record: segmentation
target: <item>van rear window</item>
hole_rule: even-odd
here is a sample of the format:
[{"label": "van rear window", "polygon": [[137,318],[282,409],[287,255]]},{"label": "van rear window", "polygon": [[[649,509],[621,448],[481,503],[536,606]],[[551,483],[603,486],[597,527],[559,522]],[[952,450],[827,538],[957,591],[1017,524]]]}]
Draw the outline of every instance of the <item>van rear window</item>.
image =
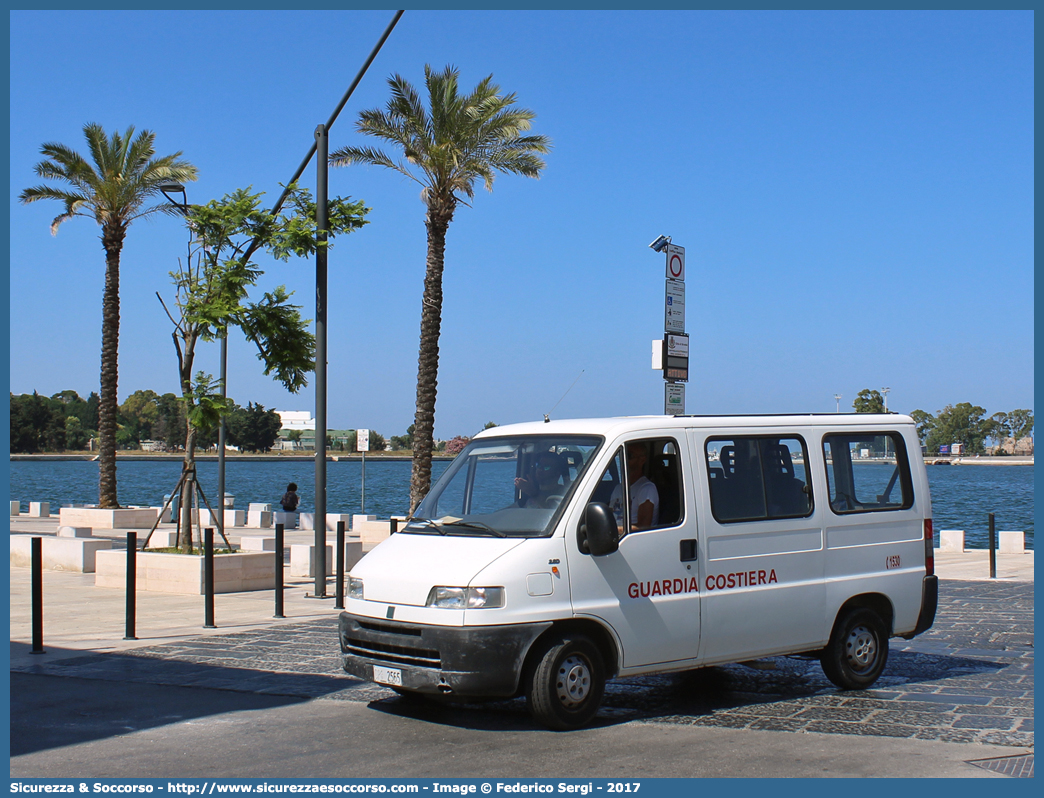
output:
[{"label": "van rear window", "polygon": [[908,459],[903,438],[895,433],[873,433],[851,434],[825,434],[823,442],[831,509],[837,514],[859,513],[910,508],[913,502],[913,493]]},{"label": "van rear window", "polygon": [[812,489],[806,465],[808,460],[804,441],[798,437],[745,437],[709,439],[705,445],[712,513],[718,522],[754,521],[808,516],[813,508]]}]

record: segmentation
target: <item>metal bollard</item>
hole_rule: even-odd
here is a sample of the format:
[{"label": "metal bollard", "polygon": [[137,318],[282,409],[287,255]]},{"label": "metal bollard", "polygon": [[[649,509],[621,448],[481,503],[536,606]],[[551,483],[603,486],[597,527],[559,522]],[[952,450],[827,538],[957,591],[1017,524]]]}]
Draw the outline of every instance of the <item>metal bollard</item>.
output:
[{"label": "metal bollard", "polygon": [[996,547],[995,518],[994,513],[988,513],[989,555],[990,579],[996,579]]},{"label": "metal bollard", "polygon": [[396,534],[398,527],[398,518],[390,518],[390,534]]},{"label": "metal bollard", "polygon": [[205,605],[205,621],[204,628],[216,628],[214,620],[214,528],[205,528],[204,533],[204,583]]},{"label": "metal bollard", "polygon": [[275,527],[275,618],[284,618],[284,587],[283,589],[284,564],[283,559],[284,524],[278,522]]},{"label": "metal bollard", "polygon": [[43,647],[43,599],[42,576],[42,538],[34,536],[31,540],[31,596],[32,618],[32,654],[42,654],[46,653]]},{"label": "metal bollard", "polygon": [[345,521],[339,520],[336,525],[336,566],[335,609],[344,609],[344,588],[345,566]]},{"label": "metal bollard", "polygon": [[137,537],[136,532],[128,532],[126,542],[127,547],[126,576],[125,640],[136,640],[135,618],[136,614],[136,561]]}]

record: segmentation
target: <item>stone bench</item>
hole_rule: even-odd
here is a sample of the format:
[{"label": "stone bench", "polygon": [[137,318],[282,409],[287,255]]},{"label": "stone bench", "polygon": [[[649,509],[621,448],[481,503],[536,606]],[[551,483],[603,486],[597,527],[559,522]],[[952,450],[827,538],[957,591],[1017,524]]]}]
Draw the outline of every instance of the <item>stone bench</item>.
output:
[{"label": "stone bench", "polygon": [[1024,554],[1026,550],[1025,547],[1025,535],[1024,531],[998,531],[999,545],[999,552],[1007,554]]},{"label": "stone bench", "polygon": [[63,538],[89,538],[93,537],[93,527],[83,527],[61,526],[57,532],[58,537]]},{"label": "stone bench", "polygon": [[[998,552],[1004,554],[1025,554],[1025,531],[998,531]],[[943,552],[965,552],[965,530],[940,530],[940,545],[938,551]]]},{"label": "stone bench", "polygon": [[[315,577],[315,544],[291,544],[290,549],[290,575],[298,577]],[[345,541],[345,571],[346,573],[363,557],[362,542],[359,538],[348,537]],[[334,556],[334,545],[328,544],[326,548],[326,576],[333,575],[336,564]]]},{"label": "stone bench", "polygon": [[242,536],[240,543],[240,548],[244,551],[259,551],[275,552],[275,538],[267,536]]},{"label": "stone bench", "polygon": [[389,537],[391,533],[391,520],[379,520],[373,515],[353,515],[351,529],[353,533],[359,536],[368,547],[375,545]]},{"label": "stone bench", "polygon": [[[350,529],[350,524],[351,518],[350,514],[326,513],[326,523],[327,531],[336,531],[338,521],[344,521],[346,531]],[[315,530],[315,514],[302,512],[297,515],[299,515],[299,528],[303,530]]]},{"label": "stone bench", "polygon": [[939,552],[963,552],[964,548],[964,530],[940,530],[939,534],[940,539]]},{"label": "stone bench", "polygon": [[[48,570],[93,573],[96,569],[96,559],[99,551],[112,549],[112,541],[106,539],[57,537],[43,536],[41,545],[42,567]],[[11,535],[10,561],[12,566],[31,567],[31,535]]]},{"label": "stone bench", "polygon": [[298,512],[273,511],[273,524],[283,524],[284,529],[296,529],[298,524]]},{"label": "stone bench", "polygon": [[257,510],[251,509],[247,511],[246,527],[260,529],[271,528],[273,524],[273,513],[269,510]]},{"label": "stone bench", "polygon": [[50,517],[50,506],[49,502],[30,502],[29,507],[28,516],[40,518],[45,517]]},{"label": "stone bench", "polygon": [[20,501],[14,500],[10,500],[10,516],[20,516]]}]

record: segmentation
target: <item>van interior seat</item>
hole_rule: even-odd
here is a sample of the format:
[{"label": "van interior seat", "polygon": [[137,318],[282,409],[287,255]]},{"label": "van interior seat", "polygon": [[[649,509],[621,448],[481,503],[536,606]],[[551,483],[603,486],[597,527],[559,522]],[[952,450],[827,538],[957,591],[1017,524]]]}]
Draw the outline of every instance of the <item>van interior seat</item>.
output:
[{"label": "van interior seat", "polygon": [[791,453],[787,445],[777,444],[766,445],[763,457],[766,483],[765,488],[769,512],[773,515],[801,515],[807,513],[810,508],[810,497],[805,491],[805,482],[796,477]]},{"label": "van interior seat", "polygon": [[659,520],[657,526],[672,526],[680,522],[681,514],[680,480],[679,476],[677,454],[671,453],[655,455],[651,463],[649,479],[656,485],[659,497]]}]

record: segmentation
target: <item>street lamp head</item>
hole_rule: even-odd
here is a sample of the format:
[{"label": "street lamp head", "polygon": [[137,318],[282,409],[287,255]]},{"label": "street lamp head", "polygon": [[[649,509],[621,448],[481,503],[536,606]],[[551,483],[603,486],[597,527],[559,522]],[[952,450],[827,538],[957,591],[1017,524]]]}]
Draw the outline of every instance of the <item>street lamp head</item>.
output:
[{"label": "street lamp head", "polygon": [[662,235],[660,235],[648,246],[656,252],[662,252],[671,241],[671,237]]},{"label": "street lamp head", "polygon": [[[187,213],[188,206],[187,201],[187,193],[184,186],[176,181],[171,180],[160,183],[157,187],[170,203],[179,207],[182,211]],[[183,195],[180,202],[170,196],[171,193]]]}]

